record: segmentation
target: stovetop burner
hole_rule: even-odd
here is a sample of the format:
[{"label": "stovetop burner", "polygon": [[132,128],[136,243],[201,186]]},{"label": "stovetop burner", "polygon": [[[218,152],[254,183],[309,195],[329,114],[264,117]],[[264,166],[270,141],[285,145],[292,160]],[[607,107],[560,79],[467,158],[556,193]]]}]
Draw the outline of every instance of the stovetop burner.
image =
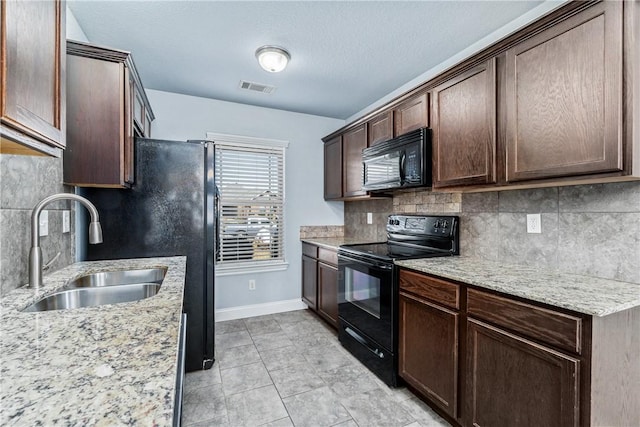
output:
[{"label": "stovetop burner", "polygon": [[382,242],[363,244],[342,245],[339,250],[339,254],[373,258],[389,262],[396,260],[458,255],[459,251],[458,240],[458,224],[459,218],[455,216],[429,216],[407,215],[390,215],[387,222],[387,242]]}]

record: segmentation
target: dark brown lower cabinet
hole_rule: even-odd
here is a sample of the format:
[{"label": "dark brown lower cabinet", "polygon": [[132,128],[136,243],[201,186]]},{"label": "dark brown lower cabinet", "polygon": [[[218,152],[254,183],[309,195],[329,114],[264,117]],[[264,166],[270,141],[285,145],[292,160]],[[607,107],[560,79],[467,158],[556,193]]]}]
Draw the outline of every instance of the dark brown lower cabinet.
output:
[{"label": "dark brown lower cabinet", "polygon": [[502,426],[514,427],[521,426],[579,426],[580,364],[579,360],[479,321],[470,318],[467,323],[467,414],[469,418],[465,424],[482,427],[487,426],[497,427]]},{"label": "dark brown lower cabinet", "polygon": [[302,299],[312,309],[317,309],[317,261],[309,256],[303,255],[302,258]]},{"label": "dark brown lower cabinet", "polygon": [[[399,276],[399,374],[424,400],[456,426],[481,427],[557,426],[562,427],[608,425],[619,419],[629,420],[637,413],[606,417],[608,424],[593,424],[594,408],[600,413],[606,412],[593,404],[604,399],[594,399],[594,385],[593,370],[597,361],[591,359],[592,349],[592,317],[514,298],[508,295],[476,289],[472,286],[401,268]],[[618,345],[622,353],[609,355],[614,365],[620,367],[631,352]],[[621,332],[625,340],[637,335],[631,331]],[[609,380],[601,376],[602,383],[610,385]],[[618,398],[614,394],[607,401]]]},{"label": "dark brown lower cabinet", "polygon": [[337,266],[332,265],[322,262],[318,262],[317,276],[318,292],[318,311],[323,317],[337,328],[338,322],[338,304],[337,300],[338,288],[338,270]]},{"label": "dark brown lower cabinet", "polygon": [[325,246],[320,247],[306,242],[302,242],[302,299],[308,307],[319,315],[337,330],[338,324],[338,277],[337,250],[330,249]]},{"label": "dark brown lower cabinet", "polygon": [[459,314],[406,293],[401,292],[399,300],[400,307],[399,332],[399,374],[406,382],[429,398],[446,412],[453,417],[457,417],[458,379],[458,332]]}]

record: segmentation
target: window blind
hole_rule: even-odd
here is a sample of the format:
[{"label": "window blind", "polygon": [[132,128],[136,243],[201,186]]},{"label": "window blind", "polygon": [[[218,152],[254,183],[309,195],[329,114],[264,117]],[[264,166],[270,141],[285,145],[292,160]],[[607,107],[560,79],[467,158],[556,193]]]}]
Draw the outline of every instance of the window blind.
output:
[{"label": "window blind", "polygon": [[260,264],[284,261],[284,146],[278,145],[241,143],[237,142],[221,142],[215,141],[215,180],[219,190],[219,241],[218,264],[230,264],[251,263]]}]

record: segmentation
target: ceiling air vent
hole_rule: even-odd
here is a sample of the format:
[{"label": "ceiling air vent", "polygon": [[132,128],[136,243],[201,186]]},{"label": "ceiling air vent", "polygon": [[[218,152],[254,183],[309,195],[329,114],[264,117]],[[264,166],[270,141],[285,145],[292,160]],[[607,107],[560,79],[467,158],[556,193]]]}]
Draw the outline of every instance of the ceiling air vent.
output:
[{"label": "ceiling air vent", "polygon": [[259,92],[269,94],[275,91],[276,87],[248,81],[240,80],[240,88],[243,89]]}]

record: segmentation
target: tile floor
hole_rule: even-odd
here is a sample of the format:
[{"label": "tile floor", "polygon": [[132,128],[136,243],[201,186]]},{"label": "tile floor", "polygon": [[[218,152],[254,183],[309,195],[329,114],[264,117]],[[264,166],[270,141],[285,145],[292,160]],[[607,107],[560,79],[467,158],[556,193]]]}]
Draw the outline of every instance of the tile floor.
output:
[{"label": "tile floor", "polygon": [[450,426],[406,388],[390,389],[339,345],[336,332],[307,310],[290,312],[216,323],[216,362],[210,370],[188,373],[185,382],[182,422],[184,426],[311,426],[315,427],[330,426],[350,427],[377,426],[419,427]]}]

